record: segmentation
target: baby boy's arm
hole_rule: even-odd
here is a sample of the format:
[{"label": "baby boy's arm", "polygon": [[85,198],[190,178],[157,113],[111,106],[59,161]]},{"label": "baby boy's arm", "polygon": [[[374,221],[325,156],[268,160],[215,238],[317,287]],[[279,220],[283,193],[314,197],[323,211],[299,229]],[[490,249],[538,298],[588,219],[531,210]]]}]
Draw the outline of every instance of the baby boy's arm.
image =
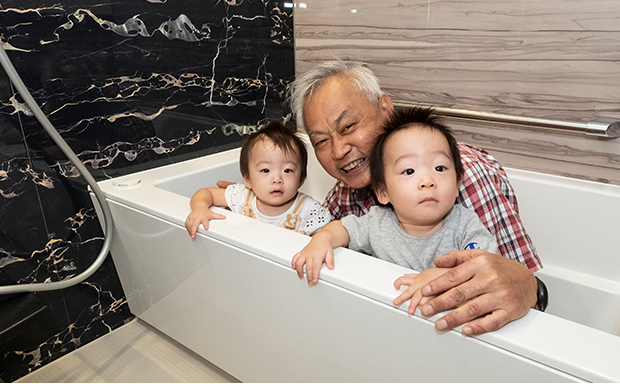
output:
[{"label": "baby boy's arm", "polygon": [[334,269],[334,255],[333,250],[338,247],[349,245],[349,236],[347,231],[339,220],[329,223],[313,236],[310,241],[299,253],[295,254],[292,260],[292,268],[296,270],[300,279],[303,279],[304,267],[305,266],[308,285],[317,285],[319,276],[324,261],[329,269]]},{"label": "baby boy's arm", "polygon": [[203,188],[194,193],[190,201],[191,212],[186,219],[185,226],[191,238],[195,238],[199,225],[202,224],[205,229],[209,229],[209,221],[213,219],[225,219],[225,216],[214,212],[209,208],[213,205],[220,206],[227,206],[225,195],[225,189],[217,188]]}]

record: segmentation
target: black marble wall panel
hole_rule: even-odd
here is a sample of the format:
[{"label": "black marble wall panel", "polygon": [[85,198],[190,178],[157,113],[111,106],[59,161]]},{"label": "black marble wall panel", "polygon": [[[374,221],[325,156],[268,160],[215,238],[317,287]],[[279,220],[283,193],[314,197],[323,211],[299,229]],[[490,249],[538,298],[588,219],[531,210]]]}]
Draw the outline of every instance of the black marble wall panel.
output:
[{"label": "black marble wall panel", "polygon": [[[38,104],[75,152],[99,180],[188,159],[238,146],[246,134],[265,118],[281,118],[289,113],[283,105],[285,89],[294,75],[293,19],[289,4],[267,0],[203,0],[59,1],[1,0],[0,5],[0,32],[3,46]],[[0,284],[46,282],[66,279],[84,271],[96,257],[104,239],[83,179],[41,127],[2,71],[0,73]],[[12,381],[127,322],[132,318],[110,257],[88,281],[61,291],[0,297],[0,380]]]}]

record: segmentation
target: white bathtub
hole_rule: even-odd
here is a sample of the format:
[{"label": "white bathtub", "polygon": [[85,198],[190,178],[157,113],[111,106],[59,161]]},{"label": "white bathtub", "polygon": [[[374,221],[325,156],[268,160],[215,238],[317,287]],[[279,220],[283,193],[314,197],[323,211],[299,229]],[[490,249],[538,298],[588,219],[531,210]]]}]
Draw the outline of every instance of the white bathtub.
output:
[{"label": "white bathtub", "polygon": [[[488,382],[620,381],[620,254],[615,247],[620,221],[620,188],[509,169],[518,196],[524,221],[539,250],[546,268],[537,274],[547,283],[551,295],[547,314],[534,311],[498,331],[478,337],[465,337],[457,330],[441,334],[434,329],[432,319],[406,314],[406,303],[399,309],[390,304],[397,294],[391,283],[408,270],[346,249],[337,250],[335,271],[322,270],[320,283],[311,289],[290,267],[290,259],[310,238],[225,211],[226,220],[212,222],[209,232],[201,228],[196,239],[191,241],[183,226],[189,210],[189,197],[200,187],[213,186],[217,180],[240,180],[237,167],[238,149],[99,183],[110,202],[116,228],[112,254],[132,313],[244,382],[348,381],[393,382],[417,381]],[[332,182],[312,157],[305,192],[322,199]]]}]

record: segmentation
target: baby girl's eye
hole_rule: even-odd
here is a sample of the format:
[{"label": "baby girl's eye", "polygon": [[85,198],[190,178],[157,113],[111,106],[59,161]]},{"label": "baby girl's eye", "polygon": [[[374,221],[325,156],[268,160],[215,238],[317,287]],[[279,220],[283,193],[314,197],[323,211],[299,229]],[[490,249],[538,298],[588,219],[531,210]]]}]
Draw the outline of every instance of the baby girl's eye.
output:
[{"label": "baby girl's eye", "polygon": [[446,167],[442,165],[438,166],[437,167],[436,165],[435,170],[439,172],[443,172],[447,170],[447,167]]},{"label": "baby girl's eye", "polygon": [[403,174],[407,175],[411,175],[414,174],[415,171],[413,169],[409,168],[410,169],[405,169],[407,170],[403,171]]},{"label": "baby girl's eye", "polygon": [[267,168],[264,168],[259,171],[260,172],[264,173],[268,173],[271,171]]}]

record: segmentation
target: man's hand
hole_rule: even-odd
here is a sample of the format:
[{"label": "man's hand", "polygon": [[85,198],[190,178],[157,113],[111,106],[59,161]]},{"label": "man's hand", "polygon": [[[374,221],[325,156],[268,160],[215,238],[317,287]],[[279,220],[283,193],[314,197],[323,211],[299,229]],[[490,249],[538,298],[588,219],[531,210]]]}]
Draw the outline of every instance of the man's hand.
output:
[{"label": "man's hand", "polygon": [[221,181],[217,181],[216,186],[220,188],[225,189],[230,185],[235,184],[234,182],[226,181],[225,181],[219,180]]},{"label": "man's hand", "polygon": [[423,304],[420,311],[426,317],[459,306],[448,314],[438,319],[435,324],[437,330],[446,331],[466,323],[462,330],[464,335],[476,335],[497,330],[509,322],[525,316],[536,303],[537,284],[534,276],[527,267],[518,262],[480,250],[467,250],[463,251],[454,251],[435,259],[435,266],[443,268],[455,267],[422,288],[422,294],[426,297],[438,296]]}]

